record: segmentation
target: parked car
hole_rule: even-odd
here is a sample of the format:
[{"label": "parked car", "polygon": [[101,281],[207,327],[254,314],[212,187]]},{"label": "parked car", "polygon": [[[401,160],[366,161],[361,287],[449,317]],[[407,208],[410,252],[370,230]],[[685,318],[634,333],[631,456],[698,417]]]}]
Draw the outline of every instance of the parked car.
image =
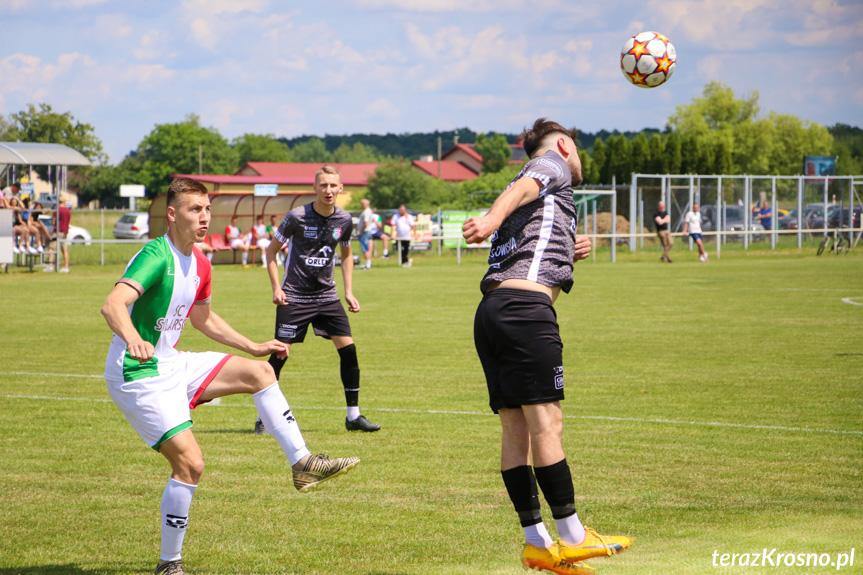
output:
[{"label": "parked car", "polygon": [[[816,204],[810,204],[807,208],[811,206],[813,208],[806,217],[805,223],[807,229],[816,230],[823,229],[825,226],[825,211],[823,202]],[[829,222],[839,208],[834,204],[828,204],[826,212],[827,226],[830,227]]]},{"label": "parked car", "polygon": [[[745,211],[743,207],[739,206],[727,206],[725,210],[725,215],[723,223],[723,231],[728,232],[741,232],[746,230],[745,219]],[[710,205],[706,205],[699,207],[702,214],[702,230],[706,232],[716,231],[716,206]],[[753,218],[750,222],[749,227],[749,231],[754,232],[764,232],[764,227]],[[753,241],[759,241],[765,238],[760,234],[754,234],[749,237]],[[743,240],[743,235],[741,234],[726,236],[732,239]]]},{"label": "parked car", "polygon": [[[70,224],[69,228],[68,239],[72,243],[82,243],[86,245],[91,245],[92,237],[90,233],[84,228]],[[39,221],[45,225],[53,239],[55,236],[54,221],[51,215],[45,214],[39,216]]]},{"label": "parked car", "polygon": [[861,221],[861,212],[863,212],[863,206],[854,206],[853,215],[851,213],[851,207],[846,207],[839,209],[832,210],[828,219],[828,228],[848,228],[850,227],[859,228]]},{"label": "parked car", "polygon": [[[821,218],[818,223],[823,228],[823,203],[813,203],[805,206],[804,210],[804,214],[802,218],[802,228],[807,229],[811,227],[813,219]],[[794,230],[798,229],[798,210],[793,208],[786,217],[781,217],[778,222],[779,229],[788,230]],[[833,204],[829,204],[828,209],[833,207]]]},{"label": "parked car", "polygon": [[146,239],[149,234],[149,217],[147,212],[133,212],[122,215],[113,228],[113,236],[118,239]]}]

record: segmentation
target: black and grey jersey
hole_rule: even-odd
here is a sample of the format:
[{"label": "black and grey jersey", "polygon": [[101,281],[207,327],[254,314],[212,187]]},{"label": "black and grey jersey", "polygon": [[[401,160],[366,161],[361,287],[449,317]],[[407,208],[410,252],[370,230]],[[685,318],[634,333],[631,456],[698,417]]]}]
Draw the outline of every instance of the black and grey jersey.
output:
[{"label": "black and grey jersey", "polygon": [[531,159],[511,183],[508,188],[521,178],[528,177],[536,179],[542,186],[538,199],[516,209],[491,236],[492,245],[488,261],[490,266],[481,283],[481,289],[484,293],[489,282],[499,282],[509,279],[526,279],[551,287],[559,287],[568,294],[573,284],[572,274],[577,224],[577,214],[571,186],[572,177],[569,165],[554,151],[549,151],[541,156]]},{"label": "black and grey jersey", "polygon": [[322,216],[313,209],[313,202],[289,211],[273,235],[282,243],[290,243],[282,286],[288,302],[328,301],[339,299],[334,278],[334,254],[339,245],[350,246],[352,231],[352,220],[350,214],[341,208],[335,206],[335,211],[328,217]]}]

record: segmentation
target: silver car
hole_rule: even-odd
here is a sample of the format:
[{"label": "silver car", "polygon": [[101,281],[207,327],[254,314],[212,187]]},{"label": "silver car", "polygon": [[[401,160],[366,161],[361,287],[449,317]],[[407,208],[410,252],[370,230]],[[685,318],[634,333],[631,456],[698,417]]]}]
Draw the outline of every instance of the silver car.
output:
[{"label": "silver car", "polygon": [[149,232],[149,217],[147,212],[133,212],[122,215],[113,228],[113,236],[118,239],[144,239],[148,238]]}]

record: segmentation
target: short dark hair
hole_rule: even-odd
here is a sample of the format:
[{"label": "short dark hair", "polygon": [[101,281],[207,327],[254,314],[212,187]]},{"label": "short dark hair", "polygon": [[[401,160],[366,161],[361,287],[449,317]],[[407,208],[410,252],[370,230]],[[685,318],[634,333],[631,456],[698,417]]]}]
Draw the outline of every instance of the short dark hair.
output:
[{"label": "short dark hair", "polygon": [[575,142],[577,138],[577,130],[574,128],[568,130],[558,123],[542,118],[538,118],[530,129],[526,128],[522,134],[523,146],[525,151],[529,158],[533,158],[534,154],[542,145],[547,136],[557,133],[571,138]]},{"label": "short dark hair", "polygon": [[203,184],[190,178],[175,178],[169,186],[167,196],[167,206],[175,206],[179,200],[179,196],[186,194],[199,194],[208,195],[208,190]]}]

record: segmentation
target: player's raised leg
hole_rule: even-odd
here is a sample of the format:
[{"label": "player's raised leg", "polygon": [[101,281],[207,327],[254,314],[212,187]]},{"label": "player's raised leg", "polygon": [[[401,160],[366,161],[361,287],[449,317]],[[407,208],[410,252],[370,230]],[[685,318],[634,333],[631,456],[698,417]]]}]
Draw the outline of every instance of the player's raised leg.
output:
[{"label": "player's raised leg", "polygon": [[303,493],[317,488],[319,484],[347,472],[359,463],[360,459],[355,457],[332,459],[322,456],[312,456],[306,445],[298,424],[285,397],[282,393],[272,367],[268,362],[231,357],[200,396],[201,403],[223,396],[244,393],[251,394],[261,420],[270,435],[276,439],[292,468],[295,487]]}]

